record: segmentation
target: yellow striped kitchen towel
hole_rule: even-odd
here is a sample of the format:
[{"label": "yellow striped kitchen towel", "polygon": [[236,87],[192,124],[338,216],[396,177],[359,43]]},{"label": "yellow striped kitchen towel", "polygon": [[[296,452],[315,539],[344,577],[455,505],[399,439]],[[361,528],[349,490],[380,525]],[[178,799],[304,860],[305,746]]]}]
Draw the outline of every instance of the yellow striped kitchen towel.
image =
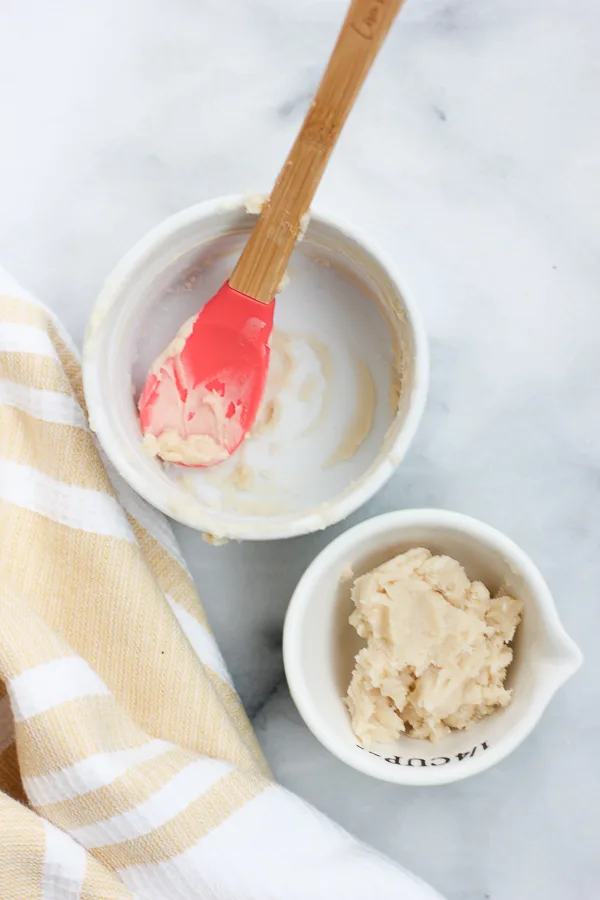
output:
[{"label": "yellow striped kitchen towel", "polygon": [[437,895],[417,879],[354,840],[330,821],[273,782],[208,625],[193,584],[166,520],[129,490],[103,460],[87,425],[77,351],[53,315],[0,269],[0,900],[267,900],[327,900],[376,897],[380,900],[431,900]]}]

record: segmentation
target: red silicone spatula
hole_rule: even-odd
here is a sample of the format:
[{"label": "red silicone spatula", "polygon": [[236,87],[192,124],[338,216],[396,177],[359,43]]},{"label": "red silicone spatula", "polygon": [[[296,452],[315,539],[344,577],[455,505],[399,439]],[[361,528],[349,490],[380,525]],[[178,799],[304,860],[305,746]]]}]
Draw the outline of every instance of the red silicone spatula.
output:
[{"label": "red silicone spatula", "polygon": [[255,420],[264,390],[269,360],[268,341],[272,330],[275,292],[283,277],[299,231],[301,218],[308,210],[346,118],[403,0],[353,0],[322,80],[296,140],[230,278],[199,313],[182,348],[153,367],[138,403],[143,434],[156,437],[156,453],[164,459],[189,465],[211,465],[223,460],[234,452]]}]

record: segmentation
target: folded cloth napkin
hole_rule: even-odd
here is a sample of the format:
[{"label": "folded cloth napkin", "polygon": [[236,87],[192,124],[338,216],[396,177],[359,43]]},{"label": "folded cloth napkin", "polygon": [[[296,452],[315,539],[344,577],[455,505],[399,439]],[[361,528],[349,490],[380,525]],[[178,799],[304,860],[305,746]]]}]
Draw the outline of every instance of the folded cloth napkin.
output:
[{"label": "folded cloth napkin", "polygon": [[102,458],[87,424],[78,358],[71,340],[51,313],[0,270],[0,899],[5,900],[166,900],[328,900],[372,897],[381,900],[434,900],[438,895],[407,872],[362,845],[316,811],[274,783],[211,633],[193,584],[166,520],[129,490]]}]

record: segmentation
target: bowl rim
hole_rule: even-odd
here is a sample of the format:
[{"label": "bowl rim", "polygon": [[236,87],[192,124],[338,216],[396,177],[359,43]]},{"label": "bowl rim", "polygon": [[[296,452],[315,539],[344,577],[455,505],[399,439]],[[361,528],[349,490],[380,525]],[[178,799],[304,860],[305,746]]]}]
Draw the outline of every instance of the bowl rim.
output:
[{"label": "bowl rim", "polygon": [[84,390],[90,423],[110,461],[124,480],[145,500],[171,518],[197,530],[236,540],[272,540],[292,537],[315,532],[345,519],[379,491],[401,463],[416,433],[424,411],[429,385],[429,351],[427,335],[413,292],[398,273],[394,262],[359,228],[330,213],[311,207],[311,219],[335,230],[356,243],[377,261],[401,294],[414,345],[414,381],[404,422],[388,451],[372,467],[372,471],[357,482],[355,489],[350,486],[338,498],[299,513],[290,513],[262,521],[258,530],[256,518],[241,515],[232,521],[222,522],[217,510],[204,510],[201,505],[174,503],[153,491],[145,475],[122,450],[111,425],[100,390],[101,375],[97,364],[99,351],[97,335],[118,299],[123,286],[135,270],[142,266],[162,244],[179,231],[193,224],[244,207],[246,196],[228,195],[205,201],[183,209],[159,223],[144,235],[120,260],[104,282],[91,313],[85,333],[82,366]]},{"label": "bowl rim", "polygon": [[[514,541],[492,526],[464,514],[447,510],[422,508],[391,511],[365,520],[350,528],[329,543],[308,566],[293,593],[285,619],[283,637],[283,655],[285,672],[291,696],[304,722],[316,738],[333,754],[352,768],[383,781],[414,786],[432,786],[463,780],[490,768],[511,754],[534,729],[555,693],[579,668],[583,661],[582,653],[564,629],[548,585],[534,562]],[[304,678],[299,651],[300,626],[315,584],[322,575],[350,550],[358,546],[363,539],[379,534],[384,535],[400,527],[413,525],[449,527],[493,547],[511,563],[515,563],[528,582],[536,602],[542,611],[549,631],[562,650],[563,657],[550,668],[546,683],[528,712],[506,738],[501,738],[483,754],[462,761],[460,766],[429,767],[383,766],[367,753],[358,757],[327,725],[318,712]]]}]

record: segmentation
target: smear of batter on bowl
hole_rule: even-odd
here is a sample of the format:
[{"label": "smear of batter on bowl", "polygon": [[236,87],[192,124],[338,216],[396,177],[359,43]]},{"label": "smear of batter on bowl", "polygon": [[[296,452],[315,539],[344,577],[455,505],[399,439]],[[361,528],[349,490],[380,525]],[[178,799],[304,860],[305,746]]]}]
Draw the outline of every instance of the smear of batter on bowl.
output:
[{"label": "smear of batter on bowl", "polygon": [[199,262],[190,267],[183,275],[183,283],[182,285],[184,292],[189,292],[195,289],[199,278],[208,268],[213,263],[215,258],[212,256],[206,256]]},{"label": "smear of batter on bowl", "polygon": [[312,335],[298,335],[299,338],[305,340],[315,354],[319,362],[321,374],[324,380],[324,387],[320,409],[318,413],[303,434],[308,435],[314,433],[322,424],[325,420],[329,407],[333,376],[333,364],[330,350],[324,343],[316,338]]},{"label": "smear of batter on bowl", "polygon": [[164,350],[154,361],[150,370],[154,375],[159,376],[161,368],[168,359],[179,354],[183,349],[187,339],[192,333],[196,315],[194,315],[184,322],[173,339]]},{"label": "smear of batter on bowl", "polygon": [[[232,457],[221,465],[199,471],[189,470],[183,474],[173,470],[180,484],[205,503],[215,508],[233,510],[248,515],[272,516],[290,511],[297,500],[295,486],[289,480],[283,481],[270,469],[269,458],[285,449],[293,448],[295,442],[301,438],[306,426],[322,416],[331,377],[331,358],[326,345],[311,336],[300,336],[275,330],[271,337],[271,358],[265,394],[257,419],[248,438]],[[214,398],[217,408],[219,398]]]},{"label": "smear of batter on bowl", "polygon": [[[307,344],[316,357],[319,365],[319,372],[308,375],[298,390],[298,399],[305,404],[310,404],[322,385],[322,399],[318,413],[302,432],[302,434],[312,433],[324,421],[327,411],[333,373],[331,354],[327,346],[312,335],[289,333],[276,329],[271,336],[271,358],[263,402],[250,435],[251,439],[273,432],[279,426],[286,401],[285,393],[297,368],[293,345],[297,341]],[[281,447],[282,441],[277,441],[275,453]]]},{"label": "smear of batter on bowl", "polygon": [[339,578],[340,583],[348,582],[354,579],[355,575],[354,571],[351,566],[348,564],[343,567],[344,568],[340,571]]},{"label": "smear of batter on bowl", "polygon": [[299,399],[303,402],[307,403],[311,401],[318,391],[320,384],[320,380],[316,374],[312,374],[307,377],[300,387],[299,395]]},{"label": "smear of batter on bowl", "polygon": [[246,463],[241,460],[230,477],[231,482],[236,489],[242,491],[250,491],[255,484],[256,476],[254,469]]},{"label": "smear of batter on bowl", "polygon": [[167,429],[158,436],[148,433],[141,439],[144,450],[150,457],[159,456],[163,461],[168,462],[180,463],[191,466],[203,465],[217,461],[222,461],[228,458],[228,452],[208,435],[199,434],[182,437],[177,430]]},{"label": "smear of batter on bowl", "polygon": [[228,543],[229,539],[225,537],[218,536],[209,532],[202,532],[202,538],[204,542],[216,547],[222,546]]},{"label": "smear of batter on bowl", "polygon": [[[247,459],[247,448],[245,443],[224,465],[203,470],[201,476],[204,482],[210,484],[218,493],[211,497],[211,506],[223,509],[235,510],[246,515],[274,515],[289,511],[289,505],[284,498],[289,493],[284,486],[277,484],[271,473],[250,464]],[[188,489],[197,494],[194,476],[186,475],[179,480]]]},{"label": "smear of batter on bowl", "polygon": [[290,282],[290,278],[288,273],[286,269],[276,289],[276,294],[280,293],[288,286]]},{"label": "smear of batter on bowl", "polygon": [[391,413],[395,416],[399,410],[401,395],[402,397],[402,380],[401,375],[396,366],[392,366],[391,369],[390,385],[389,400],[389,408]]},{"label": "smear of batter on bowl", "polygon": [[[310,333],[284,332],[277,328],[270,337],[271,357],[264,397],[252,430],[236,453],[217,466],[200,470],[191,468],[184,473],[174,467],[173,472],[179,483],[206,505],[216,509],[236,511],[245,515],[272,516],[296,509],[298,501],[294,479],[278,476],[278,463],[268,461],[284,453],[286,459],[295,452],[295,444],[323,427],[331,433],[330,414],[337,413],[331,406],[335,372],[332,354],[326,342]],[[347,427],[338,446],[325,464],[330,466],[349,458],[357,451],[371,429],[375,404],[375,386],[368,365],[350,358],[348,362],[354,367],[356,380],[355,409],[347,411]],[[151,436],[143,441],[148,452],[176,462],[181,461],[181,448],[169,446],[172,441],[177,442],[177,435],[168,433],[165,438]],[[179,350],[194,322],[193,317],[183,327],[155,364],[158,369],[168,355]],[[203,399],[207,414],[212,414],[217,426],[226,413],[221,396],[217,394]],[[188,455],[189,465],[194,465],[193,460],[205,458],[205,452],[213,460],[214,447],[206,448],[189,444],[192,456]],[[159,453],[161,445],[166,442],[165,454]]]},{"label": "smear of batter on bowl", "polygon": [[353,418],[348,428],[344,434],[337,448],[324,464],[325,469],[347,460],[354,456],[371,431],[377,399],[375,384],[369,368],[363,361],[359,361],[356,366],[357,390],[357,404]]},{"label": "smear of batter on bowl", "polygon": [[283,393],[288,385],[296,366],[291,344],[291,336],[277,329],[272,332],[270,341],[271,353],[269,368],[263,401],[250,435],[251,439],[271,432],[278,426],[282,413],[284,400]]},{"label": "smear of batter on bowl", "polygon": [[298,241],[302,241],[304,238],[310,222],[311,214],[309,210],[303,214],[300,220],[299,226],[299,230],[297,238]]},{"label": "smear of batter on bowl", "polygon": [[251,438],[256,438],[269,432],[274,430],[279,423],[281,415],[281,403],[275,398],[271,398],[262,406],[254,426],[250,435]]},{"label": "smear of batter on bowl", "polygon": [[216,469],[208,473],[207,477],[211,482],[231,495],[232,491],[248,492],[252,490],[256,483],[257,475],[253,467],[247,463],[244,452],[243,446],[234,456],[235,463],[235,467],[223,477],[221,473]]},{"label": "smear of batter on bowl", "polygon": [[[327,268],[336,267],[345,278],[359,284],[366,296],[379,308],[383,307],[386,313],[386,322],[392,342],[393,363],[391,367],[391,376],[389,398],[389,410],[395,417],[398,412],[403,391],[403,385],[407,360],[411,365],[411,355],[410,346],[406,346],[401,335],[407,328],[406,312],[400,308],[393,292],[380,283],[378,293],[361,277],[342,268],[334,261],[315,254],[311,257],[315,263]],[[370,268],[368,260],[364,260],[366,272]]]},{"label": "smear of batter on bowl", "polygon": [[244,206],[248,214],[259,215],[267,199],[265,194],[256,193],[245,195],[244,202]]}]

